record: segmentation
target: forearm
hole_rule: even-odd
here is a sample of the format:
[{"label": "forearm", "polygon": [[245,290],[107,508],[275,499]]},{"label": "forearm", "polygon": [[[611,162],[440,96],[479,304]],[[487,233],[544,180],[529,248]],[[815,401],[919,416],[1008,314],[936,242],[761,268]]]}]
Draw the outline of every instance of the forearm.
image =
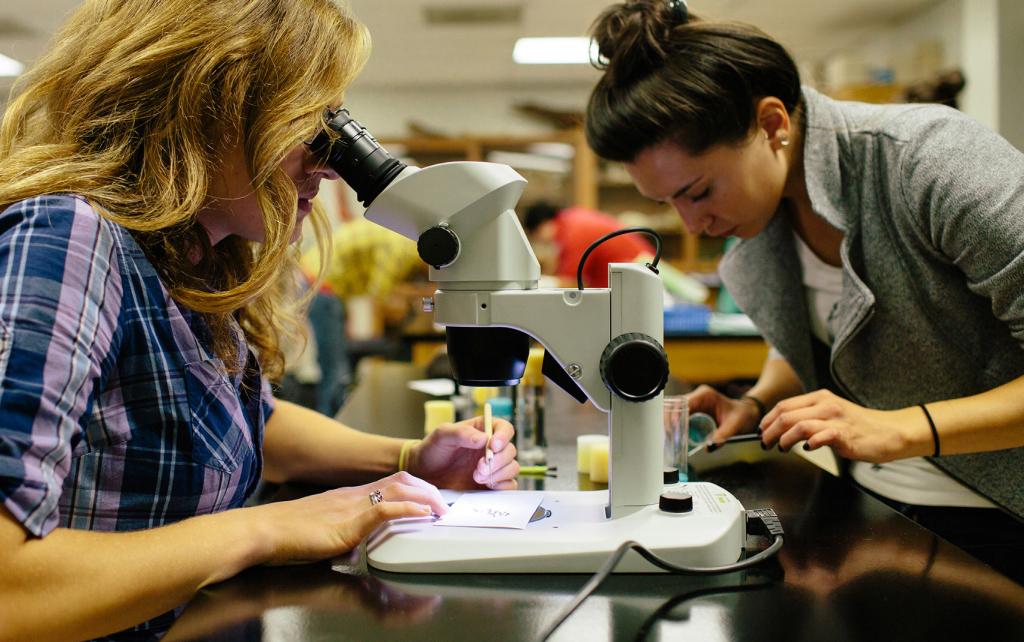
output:
[{"label": "forearm", "polygon": [[5,549],[0,560],[0,640],[84,639],[118,631],[147,620],[186,602],[202,587],[228,578],[247,567],[260,562],[259,541],[243,510],[192,518],[166,527],[126,533],[105,533],[58,528],[43,538],[27,538],[20,525],[5,511],[0,510],[0,539]]},{"label": "forearm", "polygon": [[[1024,446],[1024,405],[1020,401],[1024,396],[1024,376],[988,391],[968,397],[928,403],[927,408],[935,423],[940,441],[940,454],[945,455],[991,451]],[[924,413],[918,408],[910,408],[902,411],[915,426],[910,432],[907,456],[933,453],[933,438]]]},{"label": "forearm", "polygon": [[295,481],[336,486],[365,483],[396,471],[401,446],[404,440],[360,432],[316,412],[288,402],[277,400],[274,411],[266,425],[264,439],[264,477],[272,482]]},{"label": "forearm", "polygon": [[775,404],[784,399],[803,393],[803,387],[796,373],[785,359],[779,358],[769,358],[765,362],[757,382],[747,393],[761,401],[765,404],[765,410],[770,410]]}]

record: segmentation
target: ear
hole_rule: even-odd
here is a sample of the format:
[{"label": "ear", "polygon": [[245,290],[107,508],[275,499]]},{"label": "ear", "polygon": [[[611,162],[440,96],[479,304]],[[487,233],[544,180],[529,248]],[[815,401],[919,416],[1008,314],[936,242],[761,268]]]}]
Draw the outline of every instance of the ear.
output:
[{"label": "ear", "polygon": [[776,97],[768,96],[759,100],[755,108],[757,126],[761,133],[760,135],[766,137],[773,150],[777,152],[780,148],[788,146],[791,138],[791,130],[792,122],[788,111],[782,101]]}]

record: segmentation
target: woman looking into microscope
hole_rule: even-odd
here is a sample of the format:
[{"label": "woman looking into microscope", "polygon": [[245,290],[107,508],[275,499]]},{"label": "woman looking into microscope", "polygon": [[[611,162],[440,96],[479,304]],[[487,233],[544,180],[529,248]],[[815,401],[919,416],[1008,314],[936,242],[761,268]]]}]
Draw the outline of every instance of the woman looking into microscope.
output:
[{"label": "woman looking into microscope", "polygon": [[[196,591],[253,565],[321,560],[350,550],[385,520],[447,511],[435,484],[458,488],[512,488],[517,470],[508,422],[496,422],[491,466],[483,464],[485,438],[480,419],[443,426],[420,443],[365,434],[272,396],[267,381],[282,369],[278,330],[293,323],[282,285],[295,268],[295,247],[305,217],[321,236],[325,219],[312,203],[321,180],[338,178],[306,147],[365,60],[369,37],[354,17],[327,0],[88,0],[74,13],[49,52],[17,86],[0,128],[0,422],[0,639],[65,639],[157,635]],[[261,476],[272,481],[302,481],[341,488],[297,500],[242,508]]]}]

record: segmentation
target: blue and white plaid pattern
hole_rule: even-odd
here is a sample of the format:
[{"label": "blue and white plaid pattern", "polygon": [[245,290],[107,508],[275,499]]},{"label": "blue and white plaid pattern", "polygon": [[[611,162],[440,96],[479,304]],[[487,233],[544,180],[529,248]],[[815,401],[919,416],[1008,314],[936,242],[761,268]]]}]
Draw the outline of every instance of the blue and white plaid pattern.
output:
[{"label": "blue and white plaid pattern", "polygon": [[172,301],[149,261],[126,229],[99,216],[83,198],[54,194],[18,202],[0,213],[0,501],[29,532],[42,537],[58,526],[103,531],[127,531],[160,526],[194,516],[241,506],[254,489],[262,470],[262,428],[272,409],[272,399],[254,357],[243,343],[241,353],[249,361],[245,376],[228,377],[221,361],[207,350],[209,331],[203,319]]}]

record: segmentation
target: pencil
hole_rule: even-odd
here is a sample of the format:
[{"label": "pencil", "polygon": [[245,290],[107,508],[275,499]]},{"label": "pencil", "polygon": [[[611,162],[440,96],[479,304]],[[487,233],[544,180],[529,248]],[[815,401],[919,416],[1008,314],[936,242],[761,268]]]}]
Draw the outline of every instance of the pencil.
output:
[{"label": "pencil", "polygon": [[492,416],[492,412],[490,403],[484,403],[484,429],[486,438],[485,447],[485,461],[488,465],[488,475],[490,475],[490,467],[493,456],[493,452],[491,449],[491,442],[493,434]]},{"label": "pencil", "polygon": [[557,471],[557,466],[533,465],[527,465],[523,466],[520,466],[520,474],[531,475],[539,475]]}]

